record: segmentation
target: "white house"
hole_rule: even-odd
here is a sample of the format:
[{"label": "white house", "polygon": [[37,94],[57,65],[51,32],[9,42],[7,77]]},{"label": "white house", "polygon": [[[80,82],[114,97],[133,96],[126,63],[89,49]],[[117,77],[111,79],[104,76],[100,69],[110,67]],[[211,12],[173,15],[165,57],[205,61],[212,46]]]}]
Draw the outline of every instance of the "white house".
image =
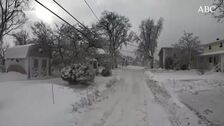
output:
[{"label": "white house", "polygon": [[7,50],[5,54],[5,64],[6,70],[7,72],[12,71],[21,72],[19,73],[27,74],[27,78],[35,78],[44,77],[49,75],[50,67],[50,59],[48,53],[41,48],[40,45],[34,44],[30,44],[26,45],[17,46],[7,49]]},{"label": "white house", "polygon": [[224,48],[223,43],[224,45],[224,40],[217,40],[217,41],[209,43],[204,45],[204,49],[202,54],[200,55],[199,60],[199,66],[203,66],[205,70],[206,69],[210,69],[209,70],[224,72]]}]

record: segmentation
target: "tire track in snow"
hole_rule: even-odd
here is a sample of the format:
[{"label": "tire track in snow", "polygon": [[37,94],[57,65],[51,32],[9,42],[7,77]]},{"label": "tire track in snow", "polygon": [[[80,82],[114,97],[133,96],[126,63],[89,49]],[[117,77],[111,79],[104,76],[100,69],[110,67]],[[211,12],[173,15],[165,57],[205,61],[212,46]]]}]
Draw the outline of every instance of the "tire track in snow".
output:
[{"label": "tire track in snow", "polygon": [[[85,113],[86,116],[82,116],[82,122],[85,122],[77,126],[156,126],[158,123],[158,126],[170,126],[168,121],[167,123],[164,114],[162,110],[158,107],[158,105],[154,103],[153,96],[146,84],[143,71],[137,70],[124,70],[118,75],[125,80],[119,82],[118,86],[117,86],[115,94],[113,94],[107,100],[102,102],[103,103],[98,103],[97,107],[96,107]],[[159,112],[158,114],[155,112]],[[162,122],[161,124],[161,120],[162,118]]]}]

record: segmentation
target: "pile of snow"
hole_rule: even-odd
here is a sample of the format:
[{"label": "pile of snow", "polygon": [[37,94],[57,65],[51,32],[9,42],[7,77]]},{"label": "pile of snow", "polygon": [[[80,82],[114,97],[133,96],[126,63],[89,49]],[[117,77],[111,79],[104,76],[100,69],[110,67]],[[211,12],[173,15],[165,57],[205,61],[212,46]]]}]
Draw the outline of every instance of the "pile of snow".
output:
[{"label": "pile of snow", "polygon": [[83,108],[85,108],[103,100],[107,98],[108,98],[107,92],[114,91],[115,84],[118,80],[118,78],[116,77],[105,78],[101,77],[97,77],[95,81],[96,85],[88,87],[87,89],[81,92],[81,94],[83,94],[78,102],[76,102],[72,105],[73,109],[73,111],[77,112],[81,112]]},{"label": "pile of snow", "polygon": [[16,72],[9,72],[7,73],[1,73],[0,76],[0,82],[11,81],[18,81],[27,80],[27,75]]}]

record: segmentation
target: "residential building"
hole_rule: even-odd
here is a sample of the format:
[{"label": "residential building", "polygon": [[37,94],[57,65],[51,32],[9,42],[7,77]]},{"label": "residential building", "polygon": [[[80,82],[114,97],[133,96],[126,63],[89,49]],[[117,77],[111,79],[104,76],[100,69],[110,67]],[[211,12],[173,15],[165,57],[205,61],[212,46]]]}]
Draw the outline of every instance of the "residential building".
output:
[{"label": "residential building", "polygon": [[224,72],[224,40],[216,40],[218,41],[214,42],[203,45],[203,51],[202,55],[201,53],[199,57],[200,61],[199,59],[199,65],[197,66],[203,66],[204,70],[205,69],[213,70],[212,69],[215,71],[220,71]]},{"label": "residential building", "polygon": [[160,68],[169,69],[173,69],[174,66],[173,61],[175,57],[176,59],[177,54],[177,50],[175,48],[169,47],[164,47],[160,49],[159,56],[159,66]]},{"label": "residential building", "polygon": [[7,49],[6,53],[5,54],[5,67],[7,72],[12,71],[19,72],[27,75],[27,78],[36,78],[48,76],[50,72],[50,57],[46,51],[42,51],[44,50],[39,46],[41,45],[33,44],[29,44],[27,45],[23,45],[17,46]]}]

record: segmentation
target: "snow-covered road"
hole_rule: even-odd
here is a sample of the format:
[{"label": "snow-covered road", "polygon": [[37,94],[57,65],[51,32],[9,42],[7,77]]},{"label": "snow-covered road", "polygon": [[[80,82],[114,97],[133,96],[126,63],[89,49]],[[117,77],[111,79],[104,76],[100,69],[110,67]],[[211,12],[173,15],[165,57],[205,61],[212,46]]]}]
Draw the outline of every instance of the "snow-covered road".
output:
[{"label": "snow-covered road", "polygon": [[122,78],[115,88],[115,93],[109,97],[109,99],[94,105],[88,108],[85,113],[81,115],[79,120],[76,124],[79,126],[171,126],[168,118],[163,108],[154,101],[154,97],[149,88],[146,84],[146,79],[143,70],[126,69],[121,72],[119,72],[119,76]]}]

